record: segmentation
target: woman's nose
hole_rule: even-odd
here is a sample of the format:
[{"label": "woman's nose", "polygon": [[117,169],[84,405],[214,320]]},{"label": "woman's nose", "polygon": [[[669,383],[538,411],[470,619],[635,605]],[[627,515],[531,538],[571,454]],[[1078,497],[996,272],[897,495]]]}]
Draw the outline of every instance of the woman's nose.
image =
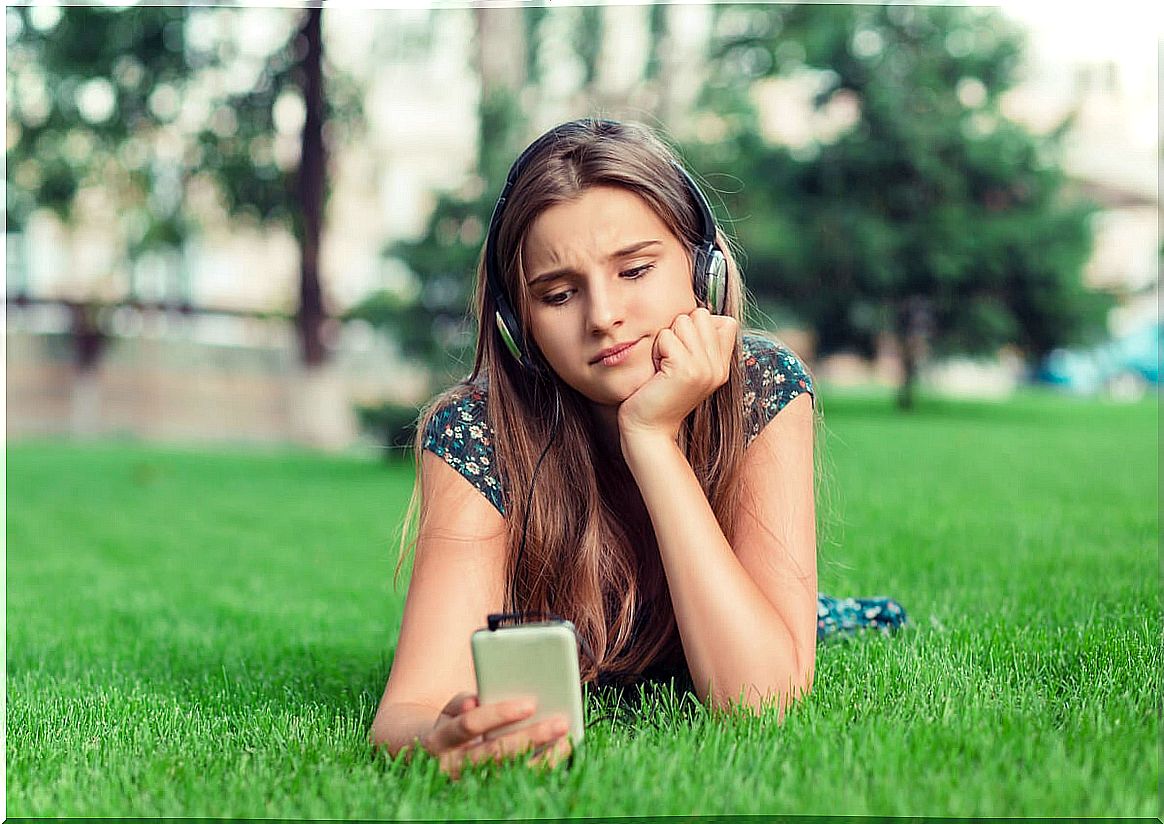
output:
[{"label": "woman's nose", "polygon": [[603,284],[593,287],[590,291],[588,303],[588,328],[593,333],[598,333],[621,324],[624,311],[624,302],[617,285]]}]

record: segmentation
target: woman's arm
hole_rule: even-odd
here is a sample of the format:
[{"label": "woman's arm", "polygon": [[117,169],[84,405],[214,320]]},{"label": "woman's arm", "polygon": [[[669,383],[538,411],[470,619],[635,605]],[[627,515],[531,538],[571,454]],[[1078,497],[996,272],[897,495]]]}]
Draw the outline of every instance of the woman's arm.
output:
[{"label": "woman's arm", "polygon": [[483,734],[534,714],[536,707],[518,700],[478,706],[470,647],[471,633],[485,624],[487,615],[502,608],[506,544],[504,519],[483,495],[441,459],[426,451],[421,458],[422,509],[414,563],[397,647],[390,674],[369,735],[374,746],[384,746],[393,757],[407,748],[419,745],[440,759],[441,768],[456,778],[465,763],[512,757],[535,748],[541,753],[530,762],[555,764],[569,754],[570,745],[560,718],[552,717],[486,741]]},{"label": "woman's arm", "polygon": [[500,607],[504,583],[505,521],[485,497],[439,457],[427,451],[422,454],[420,467],[422,508],[412,571],[393,666],[370,732],[374,743],[386,746],[393,755],[433,725],[447,701],[458,692],[476,692],[469,641],[472,632],[485,624],[486,616]]},{"label": "woman's arm", "polygon": [[697,695],[716,706],[741,701],[754,708],[773,698],[782,706],[811,685],[815,660],[816,547],[813,493],[813,435],[811,397],[795,398],[755,438],[745,454],[741,478],[741,501],[736,517],[735,547],[729,544],[692,469],[677,444],[677,432],[686,415],[726,381],[739,325],[731,318],[711,315],[703,308],[679,316],[655,337],[656,374],[620,406],[618,416],[622,451],[651,517],[684,649]]},{"label": "woman's arm", "polygon": [[717,707],[741,700],[756,709],[768,698],[776,698],[781,706],[811,687],[815,660],[816,548],[812,458],[813,440],[811,397],[804,395],[793,400],[764,428],[747,450],[742,476],[743,490],[735,547],[729,545],[687,459],[672,439],[632,436],[623,440],[623,451],[652,520],[685,653],[697,695]]}]

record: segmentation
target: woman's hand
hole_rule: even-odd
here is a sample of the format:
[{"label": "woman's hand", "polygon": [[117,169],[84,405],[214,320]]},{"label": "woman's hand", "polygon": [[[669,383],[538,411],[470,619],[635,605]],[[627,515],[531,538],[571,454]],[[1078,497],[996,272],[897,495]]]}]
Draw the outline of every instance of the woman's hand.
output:
[{"label": "woman's hand", "polygon": [[727,381],[740,325],[734,318],[712,314],[702,306],[691,312],[678,315],[669,328],[661,330],[655,338],[652,353],[656,371],[652,377],[621,404],[618,411],[619,432],[624,444],[631,438],[664,436],[675,442],[683,421],[693,409]]},{"label": "woman's hand", "polygon": [[535,711],[533,701],[518,699],[480,706],[474,693],[459,693],[446,705],[428,733],[420,738],[420,744],[429,753],[439,758],[441,770],[455,780],[459,778],[465,764],[478,764],[488,760],[499,761],[530,753],[529,765],[555,766],[571,752],[567,719],[556,716],[487,741],[483,735],[499,727],[530,717]]}]

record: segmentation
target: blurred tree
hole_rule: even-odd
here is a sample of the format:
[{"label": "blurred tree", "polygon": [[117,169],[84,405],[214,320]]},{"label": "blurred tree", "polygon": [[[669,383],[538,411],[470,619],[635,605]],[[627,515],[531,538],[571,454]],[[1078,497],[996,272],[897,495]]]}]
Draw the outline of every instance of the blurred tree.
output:
[{"label": "blurred tree", "polygon": [[[925,353],[991,353],[1009,342],[1036,359],[1058,345],[1100,338],[1112,297],[1083,287],[1082,270],[1090,253],[1092,204],[1066,198],[1057,156],[1065,124],[1046,137],[1032,134],[1000,112],[999,97],[1014,84],[1024,39],[996,10],[958,7],[813,5],[717,6],[711,79],[700,98],[709,137],[689,150],[714,186],[719,172],[754,183],[722,194],[747,259],[748,285],[760,301],[785,307],[815,328],[820,355],[846,348],[872,354],[881,335],[895,338],[905,369],[899,405],[912,405],[918,365]],[[813,105],[801,113],[776,116],[756,104],[760,96],[794,93],[811,85]],[[762,138],[766,126],[782,133],[781,146]]]},{"label": "blurred tree", "polygon": [[[359,97],[353,83],[331,71],[329,94],[325,97],[320,8],[301,11],[267,10],[261,22],[238,19],[253,9],[148,7],[37,6],[7,8],[9,129],[6,216],[9,227],[21,228],[34,208],[47,206],[68,222],[83,187],[101,187],[118,206],[130,259],[152,248],[178,249],[197,227],[187,199],[194,180],[211,182],[226,212],[258,223],[283,224],[292,230],[301,250],[300,302],[295,316],[303,364],[318,367],[327,357],[321,334],[326,316],[318,270],[319,239],[326,194],[325,120],[335,129],[354,126],[360,115]],[[236,30],[263,31],[263,37],[238,38]]]},{"label": "blurred tree", "polygon": [[523,133],[524,120],[514,94],[500,88],[480,104],[478,170],[459,191],[440,193],[424,235],[418,240],[391,243],[383,254],[404,261],[420,286],[413,295],[383,290],[371,294],[347,312],[346,319],[363,319],[395,339],[406,356],[423,360],[433,369],[435,383],[444,386],[464,376],[472,362],[476,334],[470,310],[477,264],[493,208]]},{"label": "blurred tree", "polygon": [[503,184],[505,171],[525,123],[517,97],[519,90],[539,74],[533,51],[525,46],[548,11],[540,8],[496,8],[481,6],[471,10],[477,33],[473,61],[480,83],[477,131],[477,168],[458,189],[438,193],[423,236],[417,239],[387,243],[382,256],[405,263],[417,288],[403,291],[381,290],[370,294],[348,311],[344,319],[362,319],[396,341],[405,356],[425,362],[437,386],[446,386],[465,376],[472,362],[475,332],[470,305],[474,287],[476,267],[493,206]]},{"label": "blurred tree", "polygon": [[79,189],[113,177],[122,203],[129,208],[129,241],[135,249],[171,244],[186,234],[186,224],[179,216],[169,175],[173,151],[154,154],[151,139],[174,127],[174,96],[190,74],[183,51],[185,9],[157,8],[144,15],[87,7],[57,8],[6,8],[8,35],[7,120],[10,131],[6,159],[10,176],[6,201],[7,226],[21,229],[34,208],[47,207],[68,222]]},{"label": "blurred tree", "polygon": [[322,67],[323,53],[321,22],[322,7],[306,9],[297,45],[301,53],[301,61],[297,77],[305,106],[302,145],[294,198],[299,208],[292,210],[293,223],[301,254],[300,281],[299,287],[300,299],[296,320],[303,360],[310,367],[324,363],[326,352],[321,331],[326,318],[319,269],[320,244],[326,193],[326,152],[322,127],[326,117]]}]

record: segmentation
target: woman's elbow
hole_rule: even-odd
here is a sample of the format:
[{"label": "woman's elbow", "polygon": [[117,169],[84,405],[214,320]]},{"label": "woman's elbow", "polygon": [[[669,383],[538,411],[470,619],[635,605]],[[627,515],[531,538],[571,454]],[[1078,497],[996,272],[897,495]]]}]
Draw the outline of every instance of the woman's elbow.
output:
[{"label": "woman's elbow", "polygon": [[811,666],[805,671],[795,673],[786,679],[773,679],[762,684],[748,683],[734,694],[714,690],[710,691],[706,701],[712,709],[731,711],[746,711],[755,716],[763,716],[775,709],[778,722],[782,722],[786,711],[789,706],[807,696],[812,688],[815,670]]},{"label": "woman's elbow", "polygon": [[396,753],[393,749],[387,730],[378,722],[378,719],[373,721],[368,733],[369,744],[373,749],[386,751],[391,757],[395,757]]},{"label": "woman's elbow", "polygon": [[373,721],[368,733],[369,744],[375,751],[382,751],[392,759],[396,758],[401,752],[405,752],[406,756],[410,756],[410,748],[407,742],[397,735],[393,735],[389,725],[378,717]]},{"label": "woman's elbow", "polygon": [[807,656],[807,660],[802,662],[794,676],[789,681],[789,687],[784,694],[781,706],[780,718],[783,719],[783,711],[790,705],[807,697],[812,690],[815,672],[815,647],[813,647]]}]

